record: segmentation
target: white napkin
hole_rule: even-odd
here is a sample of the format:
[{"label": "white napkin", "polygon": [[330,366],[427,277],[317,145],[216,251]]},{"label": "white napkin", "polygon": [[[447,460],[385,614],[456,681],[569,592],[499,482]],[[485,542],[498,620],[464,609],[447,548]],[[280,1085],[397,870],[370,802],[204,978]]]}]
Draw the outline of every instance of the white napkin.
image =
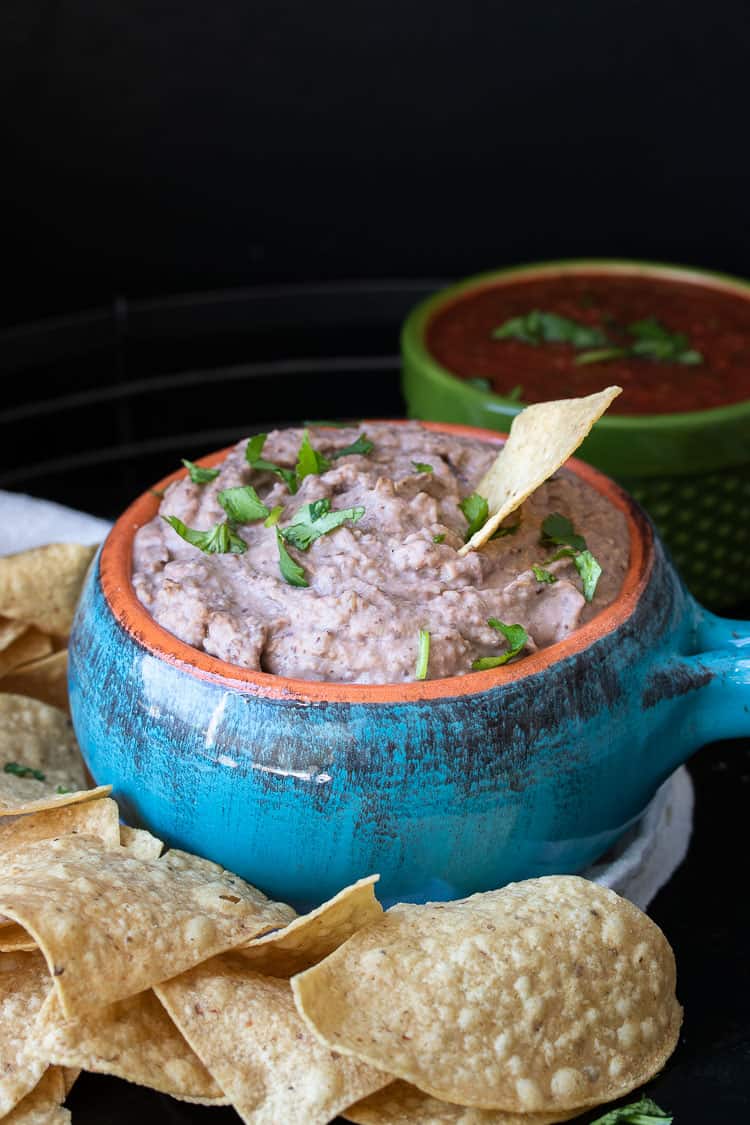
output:
[{"label": "white napkin", "polygon": [[[586,876],[626,897],[644,910],[685,858],[692,830],[693,786],[687,770],[682,766],[661,787],[637,823],[604,859],[584,872]],[[0,554],[12,553],[50,542],[98,543],[105,537],[111,525],[106,521],[52,502],[16,493],[0,491]]]}]

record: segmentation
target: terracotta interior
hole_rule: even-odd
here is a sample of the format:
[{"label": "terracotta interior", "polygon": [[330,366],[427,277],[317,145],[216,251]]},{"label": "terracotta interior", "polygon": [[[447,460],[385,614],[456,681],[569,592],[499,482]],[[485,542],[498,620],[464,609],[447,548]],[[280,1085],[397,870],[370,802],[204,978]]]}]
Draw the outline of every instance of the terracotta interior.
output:
[{"label": "terracotta interior", "polygon": [[[102,549],[100,569],[103,593],[117,621],[141,645],[157,657],[199,678],[215,681],[236,690],[272,698],[298,700],[302,702],[379,702],[388,703],[476,694],[496,684],[510,682],[542,671],[552,664],[583,649],[624,622],[633,611],[649,577],[653,561],[653,531],[638,507],[611,479],[573,457],[565,465],[626,515],[630,539],[630,562],[620,594],[614,602],[564,640],[501,668],[444,678],[408,683],[371,685],[300,680],[242,668],[195,649],[161,627],[137,599],[131,581],[133,539],[136,531],[156,515],[160,499],[150,490],[142,494],[117,520]],[[505,437],[494,431],[456,424],[424,422],[425,428],[493,444],[501,444]],[[214,466],[226,458],[229,448],[200,459],[203,465]],[[183,468],[159,481],[153,488],[160,490],[187,474]]]}]

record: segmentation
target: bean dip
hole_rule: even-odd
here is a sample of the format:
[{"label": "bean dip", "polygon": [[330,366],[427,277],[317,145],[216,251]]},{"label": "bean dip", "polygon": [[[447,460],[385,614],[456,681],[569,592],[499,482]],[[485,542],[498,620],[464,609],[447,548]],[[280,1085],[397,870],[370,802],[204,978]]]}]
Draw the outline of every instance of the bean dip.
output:
[{"label": "bean dip", "polygon": [[[505,522],[518,530],[460,558],[468,524],[460,506],[496,457],[498,447],[408,424],[309,429],[313,449],[331,459],[331,467],[304,477],[295,495],[278,475],[249,467],[244,440],[231,450],[215,480],[200,485],[186,478],[168,486],[158,516],[139,530],[134,542],[133,583],[138,597],[160,625],[194,647],[241,667],[307,680],[370,683],[413,681],[422,630],[430,633],[429,679],[467,673],[478,658],[498,655],[504,640],[487,619],[523,625],[529,636],[524,653],[558,642],[614,600],[620,589],[628,564],[629,546],[625,517],[598,493],[563,468],[543,485]],[[251,484],[269,510],[283,506],[276,527],[260,519],[233,527],[248,548],[242,553],[207,554],[184,540],[161,516],[175,516],[190,528],[206,530],[228,518],[217,497],[222,490]],[[289,558],[302,567],[307,587],[290,585],[280,571],[278,531],[287,528],[301,507],[319,500],[329,500],[331,510],[364,508],[364,513],[316,539],[305,552],[286,544]],[[603,569],[591,603],[586,601],[573,557],[548,562],[555,549],[540,543],[542,521],[553,512],[567,516]],[[265,460],[294,470],[304,430],[290,429],[270,433],[262,453]],[[369,454],[330,455],[354,442],[364,430],[373,446]],[[535,563],[554,577],[541,582],[532,567]]]}]

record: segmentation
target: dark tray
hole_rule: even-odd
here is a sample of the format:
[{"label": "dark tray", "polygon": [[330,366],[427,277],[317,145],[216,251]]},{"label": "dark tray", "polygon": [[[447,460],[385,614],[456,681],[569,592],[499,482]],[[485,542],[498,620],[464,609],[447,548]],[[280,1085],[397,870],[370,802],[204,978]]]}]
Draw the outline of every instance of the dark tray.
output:
[{"label": "dark tray", "polygon": [[[115,301],[111,307],[74,317],[22,327],[0,336],[0,439],[3,451],[0,488],[18,489],[112,518],[138,493],[178,465],[180,456],[193,458],[258,429],[305,419],[402,416],[404,408],[399,389],[398,328],[409,307],[442,283],[437,281],[312,286],[205,294],[154,301]],[[695,831],[687,859],[648,911],[671,940],[677,959],[679,996],[686,1010],[680,1045],[662,1074],[646,1088],[652,1098],[675,1113],[675,1125],[736,1125],[750,1119],[750,970],[744,948],[750,928],[745,826],[750,798],[750,739],[704,747],[689,765],[696,787]],[[173,1125],[228,1125],[239,1120],[233,1110],[190,1106],[111,1078],[82,1075],[68,1100],[76,1125],[130,1125],[136,1120]],[[748,607],[737,607],[736,616],[749,616]]]}]

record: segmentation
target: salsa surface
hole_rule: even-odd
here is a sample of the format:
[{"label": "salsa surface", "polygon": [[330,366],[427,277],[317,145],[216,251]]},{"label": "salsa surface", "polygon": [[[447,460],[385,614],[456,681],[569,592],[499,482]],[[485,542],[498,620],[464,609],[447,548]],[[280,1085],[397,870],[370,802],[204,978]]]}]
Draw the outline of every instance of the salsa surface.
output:
[{"label": "salsa surface", "polygon": [[[750,299],[702,285],[640,276],[618,276],[580,273],[493,285],[462,296],[435,314],[426,327],[427,349],[442,366],[463,379],[486,378],[496,393],[506,395],[520,385],[520,401],[527,403],[591,394],[614,382],[624,390],[609,410],[622,414],[667,413],[708,409],[750,399]],[[652,316],[672,332],[685,333],[690,347],[701,353],[704,362],[694,366],[630,356],[576,367],[576,350],[568,343],[545,343],[534,346],[515,339],[493,340],[492,331],[511,318],[525,315],[535,309],[555,313],[586,325],[601,327],[618,342],[627,340],[626,325]]]}]

